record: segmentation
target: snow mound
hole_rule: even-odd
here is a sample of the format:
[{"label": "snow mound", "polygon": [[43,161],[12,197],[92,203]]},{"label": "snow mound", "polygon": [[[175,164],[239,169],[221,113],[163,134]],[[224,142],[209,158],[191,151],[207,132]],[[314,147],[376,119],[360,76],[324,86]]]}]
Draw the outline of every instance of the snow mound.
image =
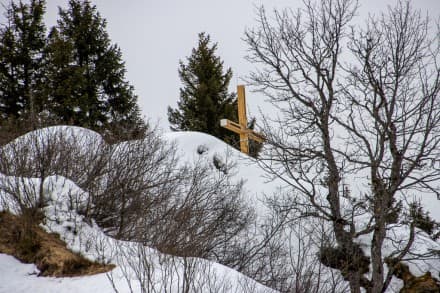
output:
[{"label": "snow mound", "polygon": [[102,136],[98,133],[92,130],[76,126],[53,126],[50,127],[39,129],[29,132],[17,138],[13,141],[5,146],[7,148],[18,145],[25,144],[30,145],[34,145],[36,141],[38,146],[47,141],[49,137],[50,138],[62,136],[66,139],[76,141],[79,145],[79,143],[83,143],[88,144],[88,143],[97,141],[99,142],[103,142]]},{"label": "snow mound", "polygon": [[[50,176],[44,181],[43,186],[48,201],[44,211],[47,218],[42,226],[49,232],[55,232],[59,234],[61,239],[65,241],[70,249],[81,254],[91,260],[116,264],[116,268],[108,273],[91,276],[68,278],[57,278],[37,277],[38,270],[33,264],[23,264],[10,256],[0,254],[0,292],[113,292],[115,287],[119,292],[144,292],[143,289],[156,290],[155,292],[181,292],[185,285],[198,292],[273,292],[263,286],[235,271],[219,264],[196,258],[181,258],[163,254],[155,250],[136,243],[116,240],[105,235],[96,224],[85,221],[84,217],[75,211],[86,202],[87,193],[83,191],[70,180],[61,176]],[[34,179],[23,179],[21,184],[33,186]]]},{"label": "snow mound", "polygon": [[217,164],[221,166],[226,166],[233,169],[234,175],[244,181],[244,187],[245,193],[256,209],[258,214],[264,215],[268,209],[261,203],[263,194],[271,195],[277,189],[285,184],[279,180],[270,180],[267,175],[258,165],[256,160],[244,154],[217,138],[205,133],[188,131],[186,132],[181,132],[174,132],[166,133],[162,136],[166,141],[176,144],[182,159],[189,161],[193,161],[202,158],[213,164]]}]

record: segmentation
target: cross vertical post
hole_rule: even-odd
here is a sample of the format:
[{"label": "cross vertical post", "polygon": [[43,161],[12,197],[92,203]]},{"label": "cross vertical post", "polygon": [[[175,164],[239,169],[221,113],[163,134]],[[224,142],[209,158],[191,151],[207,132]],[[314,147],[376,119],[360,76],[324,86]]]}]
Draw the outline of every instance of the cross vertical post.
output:
[{"label": "cross vertical post", "polygon": [[[246,106],[245,93],[245,89],[244,85],[238,85],[237,87],[238,103],[238,113],[239,123],[241,127],[241,129],[246,129],[247,127]],[[248,135],[244,132],[242,131],[239,133],[240,137],[240,147],[241,151],[247,154],[249,153],[249,148]]]}]

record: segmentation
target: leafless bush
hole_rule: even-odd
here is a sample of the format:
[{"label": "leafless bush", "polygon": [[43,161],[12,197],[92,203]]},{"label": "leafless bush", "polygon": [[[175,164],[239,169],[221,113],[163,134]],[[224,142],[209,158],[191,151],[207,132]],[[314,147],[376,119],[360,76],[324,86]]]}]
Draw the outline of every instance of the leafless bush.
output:
[{"label": "leafless bush", "polygon": [[156,210],[150,210],[154,215],[147,214],[146,229],[144,235],[156,235],[153,239],[160,250],[169,253],[185,256],[209,257],[219,260],[224,260],[228,250],[228,246],[232,239],[248,226],[253,217],[252,210],[243,203],[242,194],[242,183],[233,181],[231,175],[211,168],[211,166],[202,161],[198,161],[191,165],[186,165],[179,172],[183,175],[182,180],[175,190],[173,199],[161,214],[157,214]]},{"label": "leafless bush", "polygon": [[[55,174],[52,170],[57,156],[63,156],[65,153],[58,152],[59,146],[54,140],[43,140],[44,134],[41,132],[34,132],[25,138],[20,138],[0,149],[0,173],[2,173],[0,180],[0,192],[4,202],[17,213],[22,214],[24,223],[29,223],[28,228],[32,225],[41,221],[41,213],[40,209],[45,206],[44,185],[46,178]],[[33,177],[32,179],[25,177]]]},{"label": "leafless bush", "polygon": [[[73,208],[86,217],[95,220],[107,234],[119,239],[137,241],[174,255],[203,257],[224,261],[231,257],[225,255],[230,252],[229,244],[247,227],[253,216],[251,209],[245,205],[242,199],[242,183],[232,181],[232,169],[226,163],[222,170],[218,170],[208,161],[201,159],[195,162],[184,164],[178,160],[175,147],[165,142],[152,130],[148,132],[143,140],[130,141],[112,145],[107,145],[97,133],[78,128],[58,127],[35,131],[17,139],[0,149],[0,173],[11,175],[14,180],[7,184],[5,180],[0,188],[8,192],[19,205],[22,211],[30,207],[35,211],[45,206],[45,191],[43,187],[46,177],[60,175],[73,181],[87,194],[85,202],[78,203],[78,198],[70,198]],[[27,184],[17,184],[21,180],[27,180]],[[27,193],[21,189],[31,189]],[[32,177],[36,180],[23,179]]]},{"label": "leafless bush", "polygon": [[160,139],[155,132],[149,132],[143,140],[129,141],[114,145],[103,155],[105,163],[102,167],[98,164],[97,168],[99,176],[92,176],[82,187],[90,193],[90,197],[92,209],[91,215],[109,234],[118,238],[128,240],[136,239],[138,234],[143,232],[140,228],[147,214],[153,210],[162,211],[161,206],[172,200],[173,192],[181,181],[178,171],[178,165],[174,146],[169,145]]},{"label": "leafless bush", "polygon": [[187,257],[177,257],[156,252],[140,244],[134,246],[127,243],[127,245],[113,246],[113,257],[119,264],[120,272],[113,271],[106,274],[116,292],[121,289],[121,283],[118,284],[117,279],[124,279],[123,284],[129,288],[130,292],[139,291],[145,293],[174,292],[191,293],[204,292],[220,293],[225,292],[239,292],[244,293],[257,292],[262,293],[272,291],[268,289],[258,287],[256,282],[243,276],[231,275],[225,274],[219,267],[215,268],[213,264],[202,259]]},{"label": "leafless bush", "polygon": [[80,185],[84,185],[87,179],[94,178],[93,172],[96,171],[94,167],[102,167],[103,163],[99,166],[96,162],[97,158],[102,158],[105,150],[105,143],[97,133],[83,129],[74,127],[70,128],[66,127],[55,127],[36,130],[14,140],[1,148],[0,153],[1,158],[0,167],[0,173],[17,176],[42,178],[54,175],[60,175],[71,178]]},{"label": "leafless bush", "polygon": [[[253,216],[252,212],[242,201],[242,183],[232,181],[232,173],[216,170],[209,162],[201,160],[191,163],[183,164],[179,163],[174,146],[165,144],[155,133],[150,133],[144,140],[132,141],[115,145],[106,167],[105,176],[101,177],[98,185],[88,189],[93,205],[93,218],[110,234],[120,239],[137,241],[156,248],[164,252],[181,256],[193,256],[211,258],[221,261],[225,259],[228,243],[247,227]],[[227,168],[232,172],[231,165]]]},{"label": "leafless bush", "polygon": [[[44,216],[41,209],[46,206],[48,189],[51,188],[47,179],[58,174],[79,174],[80,172],[74,168],[80,168],[80,165],[71,163],[75,157],[79,159],[83,157],[85,152],[84,147],[88,137],[82,137],[82,141],[77,140],[81,137],[74,134],[77,129],[55,128],[49,128],[35,131],[16,139],[0,148],[0,196],[2,200],[4,209],[10,209],[14,212],[21,215],[24,226],[24,231],[23,235],[28,235],[32,236],[31,227],[43,220]],[[79,199],[73,196],[70,199],[73,207],[73,202]]]}]

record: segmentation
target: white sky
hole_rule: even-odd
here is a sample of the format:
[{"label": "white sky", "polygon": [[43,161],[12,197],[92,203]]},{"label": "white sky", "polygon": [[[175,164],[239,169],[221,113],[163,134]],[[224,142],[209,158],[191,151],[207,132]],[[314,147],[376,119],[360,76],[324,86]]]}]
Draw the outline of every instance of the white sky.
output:
[{"label": "white sky", "polygon": [[[184,0],[92,0],[101,14],[108,22],[107,28],[112,42],[118,44],[122,51],[127,71],[126,77],[135,88],[143,114],[153,122],[159,121],[160,126],[166,131],[169,127],[166,110],[168,105],[176,108],[181,84],[177,72],[178,62],[191,54],[192,48],[196,46],[199,32],[206,32],[211,35],[211,40],[218,43],[218,54],[222,59],[226,68],[231,67],[234,74],[230,87],[230,91],[235,90],[237,84],[243,83],[240,79],[249,74],[253,67],[244,58],[247,49],[242,39],[245,28],[255,26],[255,5],[264,4],[269,12],[273,7],[282,8],[287,7],[296,8],[301,5],[302,0]],[[360,4],[359,19],[364,18],[369,12],[376,13],[395,3],[395,0],[359,0]],[[432,17],[440,17],[440,0],[413,0],[413,6],[429,11]],[[67,0],[47,0],[47,26],[54,25],[57,17],[58,6],[66,7]],[[258,118],[258,107],[264,108],[263,97],[252,93],[247,89],[248,112]],[[2,4],[10,0],[0,0]]]}]

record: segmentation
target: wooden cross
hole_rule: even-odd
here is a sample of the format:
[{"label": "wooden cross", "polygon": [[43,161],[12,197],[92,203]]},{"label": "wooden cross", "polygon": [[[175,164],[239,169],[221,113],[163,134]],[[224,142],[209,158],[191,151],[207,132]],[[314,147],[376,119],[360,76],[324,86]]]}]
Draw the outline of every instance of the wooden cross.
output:
[{"label": "wooden cross", "polygon": [[264,138],[261,134],[257,133],[252,130],[247,128],[246,106],[245,95],[245,89],[244,85],[237,85],[238,103],[238,113],[239,123],[234,122],[227,119],[221,119],[220,124],[221,126],[230,130],[240,135],[240,150],[244,153],[249,154],[249,139],[251,139],[261,143],[264,142]]}]

